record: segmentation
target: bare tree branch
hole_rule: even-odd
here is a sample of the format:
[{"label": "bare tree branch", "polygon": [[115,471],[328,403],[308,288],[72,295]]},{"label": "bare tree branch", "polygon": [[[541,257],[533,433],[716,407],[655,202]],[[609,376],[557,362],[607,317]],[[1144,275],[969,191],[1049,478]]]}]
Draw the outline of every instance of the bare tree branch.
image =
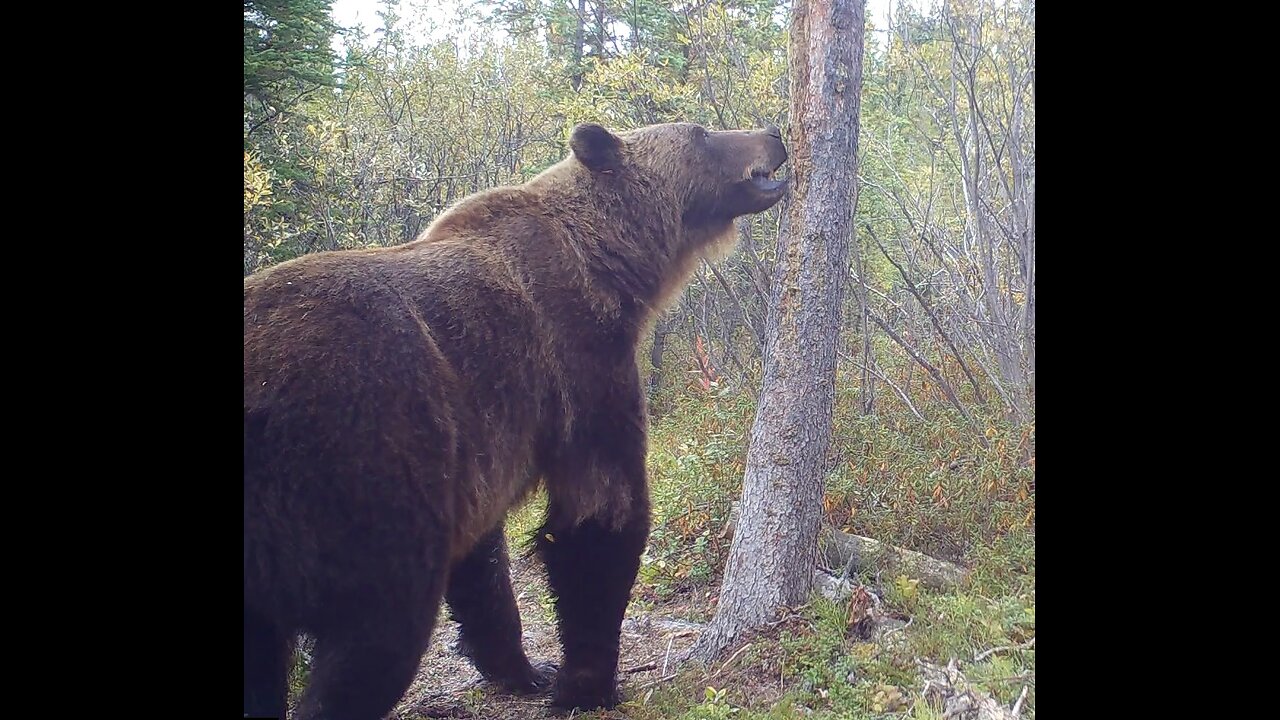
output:
[{"label": "bare tree branch", "polygon": [[904,268],[891,256],[875,234],[870,225],[864,225],[871,237],[888,261],[895,267],[906,284],[909,291],[916,299],[927,315],[935,329],[951,351],[954,358],[960,366],[973,387],[977,399],[981,404],[986,402],[985,396],[962,355],[950,336],[943,328],[931,305],[924,298]]},{"label": "bare tree branch", "polygon": [[[922,355],[919,351],[906,341],[876,314],[872,313],[869,317],[879,326],[932,376],[949,401],[976,430],[977,423],[959,400],[951,386],[941,374],[939,370]],[[978,436],[985,444],[985,440],[979,432]]]}]

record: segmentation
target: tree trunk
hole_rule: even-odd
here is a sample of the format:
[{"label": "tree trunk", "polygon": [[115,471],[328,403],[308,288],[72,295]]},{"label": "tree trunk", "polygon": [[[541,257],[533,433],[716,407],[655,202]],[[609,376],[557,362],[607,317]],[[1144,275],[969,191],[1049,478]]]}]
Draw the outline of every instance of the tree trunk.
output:
[{"label": "tree trunk", "polygon": [[795,0],[790,41],[790,152],[794,199],[788,206],[787,232],[781,236],[770,301],[763,386],[748,452],[739,532],[734,535],[715,618],[691,651],[692,658],[711,661],[743,633],[768,622],[779,608],[804,603],[811,592],[821,511],[822,472],[830,438],[837,348],[856,198],[856,175],[864,25],[864,0]]},{"label": "tree trunk", "polygon": [[872,369],[875,364],[870,326],[866,286],[867,282],[862,255],[861,242],[854,242],[854,250],[859,286],[856,291],[859,303],[859,324],[863,339],[860,395],[862,415],[867,416],[873,415],[875,411],[875,390]]},{"label": "tree trunk", "polygon": [[647,388],[650,399],[654,397],[660,385],[666,338],[670,331],[671,323],[670,317],[664,314],[655,323],[653,339],[650,354],[651,371],[647,381]]},{"label": "tree trunk", "polygon": [[1027,418],[1021,357],[1008,315],[1001,303],[1002,295],[997,278],[995,239],[988,226],[988,216],[981,204],[983,193],[983,166],[982,137],[979,132],[979,101],[977,95],[977,66],[981,43],[981,18],[951,16],[948,23],[953,41],[952,62],[952,82],[963,82],[962,91],[967,102],[966,135],[962,136],[959,129],[959,109],[953,99],[952,114],[953,133],[957,139],[966,138],[960,144],[962,183],[973,237],[980,257],[980,270],[985,291],[982,295],[988,321],[983,327],[988,331],[995,350],[998,370],[1006,385],[1010,402],[1009,413],[1015,421],[1021,422]]},{"label": "tree trunk", "polygon": [[578,0],[574,34],[574,42],[572,58],[573,62],[571,82],[575,92],[580,90],[583,78],[584,30],[586,7],[586,0]]}]

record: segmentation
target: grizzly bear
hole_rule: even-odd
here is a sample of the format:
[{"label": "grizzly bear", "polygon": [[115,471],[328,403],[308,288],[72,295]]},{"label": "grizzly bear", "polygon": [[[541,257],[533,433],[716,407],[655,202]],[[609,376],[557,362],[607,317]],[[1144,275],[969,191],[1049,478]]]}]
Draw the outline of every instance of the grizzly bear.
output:
[{"label": "grizzly bear", "polygon": [[[378,720],[407,691],[428,642],[443,599],[460,625],[462,646],[484,678],[513,693],[552,691],[555,709],[612,707],[619,701],[616,681],[620,627],[650,528],[646,469],[646,413],[636,358],[637,343],[666,301],[682,290],[700,258],[732,246],[734,218],[768,209],[785,195],[787,184],[772,175],[788,158],[778,129],[715,132],[680,122],[615,134],[596,124],[579,125],[570,136],[571,155],[523,185],[490,189],[464,199],[438,217],[416,240],[400,246],[310,254],[244,279],[244,713],[284,718],[293,642],[300,632],[315,638],[312,670],[296,711],[301,719]],[[564,660],[535,669],[522,649],[520,619],[510,585],[503,516],[543,486],[549,507],[534,542],[554,596]]]}]

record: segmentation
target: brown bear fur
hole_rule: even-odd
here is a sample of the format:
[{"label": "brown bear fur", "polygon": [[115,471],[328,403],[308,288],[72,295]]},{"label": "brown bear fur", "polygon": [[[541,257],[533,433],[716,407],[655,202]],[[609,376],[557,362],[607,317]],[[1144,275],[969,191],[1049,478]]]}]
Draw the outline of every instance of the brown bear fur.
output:
[{"label": "brown bear fur", "polygon": [[565,656],[555,680],[555,706],[588,708],[615,705],[618,632],[650,524],[645,470],[646,417],[635,357],[636,345],[657,311],[684,287],[699,258],[733,240],[732,219],[773,206],[787,189],[769,177],[787,158],[777,130],[709,132],[694,124],[667,124],[615,135],[597,125],[578,126],[571,137],[572,155],[523,185],[496,188],[468,197],[440,216],[418,239],[402,246],[313,254],[244,279],[244,527],[245,713],[283,716],[290,649],[299,631],[316,637],[315,663],[297,715],[308,718],[381,718],[410,684],[443,598],[461,624],[463,645],[485,676],[512,691],[533,692],[549,685],[548,669],[531,667],[520,646],[520,625],[509,583],[502,527],[505,515],[544,483],[549,497],[548,517],[536,540],[557,604]]}]

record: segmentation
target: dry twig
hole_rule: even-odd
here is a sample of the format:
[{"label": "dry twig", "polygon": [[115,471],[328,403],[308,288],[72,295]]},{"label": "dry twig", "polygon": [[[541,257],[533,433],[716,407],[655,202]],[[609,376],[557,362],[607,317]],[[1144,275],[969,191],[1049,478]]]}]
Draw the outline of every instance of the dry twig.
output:
[{"label": "dry twig", "polygon": [[1033,637],[1027,642],[1022,644],[1010,646],[1001,646],[989,649],[975,656],[974,663],[980,662],[994,653],[1013,650],[1024,650],[1029,649],[1035,645],[1035,638]]},{"label": "dry twig", "polygon": [[709,680],[717,675],[730,665],[735,660],[746,650],[753,645],[749,642],[738,650],[723,664],[714,672],[704,676],[704,681]]}]

